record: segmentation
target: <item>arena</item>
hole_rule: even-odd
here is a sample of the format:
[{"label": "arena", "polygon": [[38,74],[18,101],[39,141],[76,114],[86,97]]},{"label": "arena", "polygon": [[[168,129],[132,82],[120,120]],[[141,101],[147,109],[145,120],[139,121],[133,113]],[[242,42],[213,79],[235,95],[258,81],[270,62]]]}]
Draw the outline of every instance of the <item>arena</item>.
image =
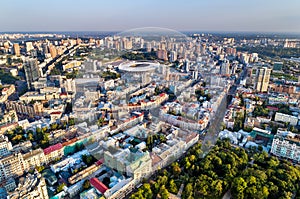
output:
[{"label": "arena", "polygon": [[159,65],[160,64],[156,62],[142,61],[127,61],[122,63],[118,66],[118,67],[120,71],[124,72],[135,73],[141,73],[148,72],[150,73],[155,71],[155,70]]}]

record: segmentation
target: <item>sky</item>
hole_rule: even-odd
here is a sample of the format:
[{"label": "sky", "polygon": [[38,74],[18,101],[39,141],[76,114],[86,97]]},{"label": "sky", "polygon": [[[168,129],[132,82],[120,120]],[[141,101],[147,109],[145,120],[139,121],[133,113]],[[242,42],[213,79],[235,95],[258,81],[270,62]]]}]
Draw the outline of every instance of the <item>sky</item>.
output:
[{"label": "sky", "polygon": [[122,31],[134,28],[147,27],[160,27],[173,29],[181,31],[197,30],[200,31],[228,31],[233,32],[237,31],[264,32],[295,32],[300,33],[300,0],[191,0],[0,0],[0,32],[17,31]]}]

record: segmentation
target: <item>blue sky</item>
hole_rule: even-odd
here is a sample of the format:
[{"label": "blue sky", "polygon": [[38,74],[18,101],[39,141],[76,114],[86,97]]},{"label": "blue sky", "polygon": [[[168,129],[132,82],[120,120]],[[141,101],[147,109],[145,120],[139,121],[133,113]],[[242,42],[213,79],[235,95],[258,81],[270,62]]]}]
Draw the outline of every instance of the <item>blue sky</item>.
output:
[{"label": "blue sky", "polygon": [[275,32],[300,32],[300,0],[190,0],[1,0],[0,5],[0,31],[83,31],[87,30],[94,31],[125,30],[133,28],[153,26],[182,30],[223,31],[252,31]]}]

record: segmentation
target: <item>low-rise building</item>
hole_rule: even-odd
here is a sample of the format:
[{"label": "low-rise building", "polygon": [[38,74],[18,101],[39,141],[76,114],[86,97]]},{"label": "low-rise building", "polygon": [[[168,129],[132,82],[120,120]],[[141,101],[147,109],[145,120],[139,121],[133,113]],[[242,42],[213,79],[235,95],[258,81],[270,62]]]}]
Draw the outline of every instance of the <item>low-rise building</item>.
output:
[{"label": "low-rise building", "polygon": [[42,149],[40,148],[35,150],[34,150],[27,153],[23,155],[24,164],[24,168],[25,170],[35,168],[36,166],[40,166],[45,164],[46,162],[46,158]]},{"label": "low-rise building", "polygon": [[11,177],[15,177],[23,175],[24,171],[24,164],[23,157],[21,153],[16,153],[12,155],[9,155],[1,159],[0,160],[0,181],[2,181]]},{"label": "low-rise building", "polygon": [[80,194],[80,199],[99,199],[99,195],[96,191],[95,188],[90,188],[90,189],[85,191],[81,193]]},{"label": "low-rise building", "polygon": [[22,102],[16,101],[7,101],[5,104],[7,109],[16,111],[18,114],[27,115],[30,117],[39,116],[41,116],[43,111],[43,104],[38,102],[36,102],[33,104],[27,104]]},{"label": "low-rise building", "polygon": [[22,178],[19,182],[18,186],[15,190],[15,191],[9,194],[9,198],[11,199],[28,198],[49,199],[46,183],[44,178],[42,178],[40,174],[35,174],[33,175],[29,174],[25,177],[27,178]]},{"label": "low-rise building", "polygon": [[8,85],[10,86],[5,86],[2,90],[0,94],[0,103],[5,103],[3,102],[7,101],[8,97],[15,92],[15,86],[13,85]]},{"label": "low-rise building", "polygon": [[298,117],[290,115],[277,112],[276,111],[275,118],[274,120],[277,121],[281,122],[285,122],[289,123],[294,126],[297,125],[298,121]]},{"label": "low-rise building", "polygon": [[3,156],[10,154],[10,152],[13,148],[11,142],[7,139],[9,138],[3,135],[0,135],[0,157]]},{"label": "low-rise building", "polygon": [[290,132],[282,131],[278,131],[276,135],[275,135],[272,143],[271,152],[272,154],[277,156],[286,158],[294,160],[298,162],[300,161],[300,136]]},{"label": "low-rise building", "polygon": [[113,151],[105,151],[104,155],[104,159],[105,165],[116,170],[121,173],[125,173],[129,176],[132,176],[137,183],[143,178],[147,177],[151,174],[152,170],[152,163],[149,152],[143,152],[139,151],[133,152],[128,149],[123,149],[125,150],[115,150],[115,154]]},{"label": "low-rise building", "polygon": [[48,163],[58,158],[60,158],[64,155],[63,150],[63,145],[60,143],[50,146],[43,151],[45,155],[46,161]]},{"label": "low-rise building", "polygon": [[[7,192],[11,192],[15,190],[16,186],[16,181],[15,183],[14,177],[13,179],[12,177],[4,181],[0,184],[0,187],[4,187],[5,188]],[[1,195],[0,197],[1,199]]]}]

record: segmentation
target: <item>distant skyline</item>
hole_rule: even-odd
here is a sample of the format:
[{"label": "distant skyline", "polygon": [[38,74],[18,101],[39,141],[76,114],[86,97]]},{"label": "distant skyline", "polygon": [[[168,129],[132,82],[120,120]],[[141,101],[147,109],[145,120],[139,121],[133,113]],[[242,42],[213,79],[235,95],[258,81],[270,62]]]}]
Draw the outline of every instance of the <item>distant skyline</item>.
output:
[{"label": "distant skyline", "polygon": [[161,27],[184,31],[190,31],[194,30],[205,31],[219,31],[232,32],[237,31],[242,32],[246,31],[255,32],[293,32],[300,33],[300,0],[288,0],[284,1],[276,0],[254,0],[250,1],[242,0],[138,0],[40,0],[1,0],[0,25],[0,32],[29,31],[122,31],[134,28],[145,27]]}]

